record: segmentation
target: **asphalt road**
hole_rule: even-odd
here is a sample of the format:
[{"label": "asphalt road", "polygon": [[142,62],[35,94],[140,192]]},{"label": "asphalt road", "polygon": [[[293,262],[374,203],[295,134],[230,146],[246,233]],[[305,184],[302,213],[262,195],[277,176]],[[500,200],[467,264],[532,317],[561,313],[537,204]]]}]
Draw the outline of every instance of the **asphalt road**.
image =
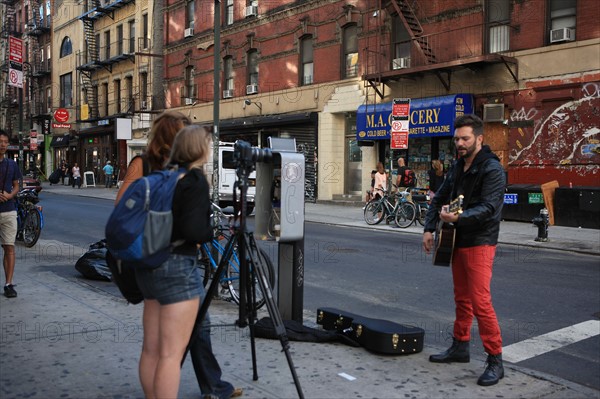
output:
[{"label": "asphalt road", "polygon": [[[426,330],[426,345],[446,348],[452,329],[454,311],[450,269],[433,266],[420,249],[420,236],[397,232],[382,232],[306,223],[304,310],[315,312],[318,307],[336,307],[356,313],[420,326]],[[596,256],[505,245],[498,248],[492,284],[492,295],[503,333],[504,347],[516,343],[589,320],[597,320],[600,314],[600,264]],[[42,239],[51,239],[85,248],[103,237],[103,229],[113,205],[109,200],[48,194],[42,197],[45,221]],[[600,390],[600,336],[595,336],[522,361],[518,365],[547,373]],[[81,279],[71,258],[66,258],[65,264],[54,268],[56,273],[72,278]],[[118,295],[116,288],[110,283],[88,281],[91,286]],[[265,247],[273,259],[277,259],[276,243],[265,243]],[[475,326],[473,332],[474,349],[483,352]]]}]

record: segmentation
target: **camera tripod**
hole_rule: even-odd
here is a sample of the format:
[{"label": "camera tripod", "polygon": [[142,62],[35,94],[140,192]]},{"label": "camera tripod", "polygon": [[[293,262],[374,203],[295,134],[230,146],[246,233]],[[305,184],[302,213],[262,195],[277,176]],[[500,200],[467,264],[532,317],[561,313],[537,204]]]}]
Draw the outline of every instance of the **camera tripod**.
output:
[{"label": "camera tripod", "polygon": [[[238,180],[234,188],[234,200],[237,218],[237,222],[234,227],[234,232],[229,239],[211,283],[198,313],[199,322],[204,319],[211,301],[217,292],[220,281],[227,268],[233,252],[237,247],[240,266],[239,309],[238,327],[242,328],[249,326],[250,333],[253,374],[253,380],[258,380],[256,356],[254,325],[257,318],[256,313],[256,288],[253,282],[257,280],[266,303],[268,312],[273,322],[276,334],[279,338],[289,366],[299,398],[303,399],[304,397],[289,350],[289,342],[280,312],[274,300],[273,292],[269,284],[265,265],[252,233],[246,231],[246,197],[248,185],[248,177],[254,164],[246,165],[242,163],[237,169]],[[235,196],[237,187],[240,192],[239,202]]]}]

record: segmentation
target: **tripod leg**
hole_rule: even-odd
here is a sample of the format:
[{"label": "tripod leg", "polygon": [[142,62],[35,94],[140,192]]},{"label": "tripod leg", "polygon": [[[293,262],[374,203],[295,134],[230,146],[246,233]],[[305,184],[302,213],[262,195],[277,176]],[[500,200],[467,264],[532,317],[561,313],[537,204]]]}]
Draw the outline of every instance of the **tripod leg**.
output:
[{"label": "tripod leg", "polygon": [[[269,315],[271,316],[276,333],[280,340],[284,352],[300,399],[304,398],[303,392],[289,351],[289,342],[286,330],[278,308],[275,303],[273,293],[269,283],[262,255],[258,249],[257,245],[252,233],[248,233],[243,244],[247,246],[249,256],[251,261],[252,273],[256,273],[258,282],[265,299]],[[255,318],[253,320],[250,327],[252,331]],[[256,311],[252,303],[252,307],[254,314]],[[253,334],[251,331],[251,339],[253,339]],[[256,254],[256,256],[251,255]]]}]

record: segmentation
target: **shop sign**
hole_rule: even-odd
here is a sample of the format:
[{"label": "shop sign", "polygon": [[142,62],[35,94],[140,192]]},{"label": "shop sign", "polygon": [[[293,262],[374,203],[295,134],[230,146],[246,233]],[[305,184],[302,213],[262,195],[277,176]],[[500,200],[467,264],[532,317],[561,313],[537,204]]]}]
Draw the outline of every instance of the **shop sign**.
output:
[{"label": "shop sign", "polygon": [[[456,117],[464,114],[473,113],[473,99],[471,94],[458,94],[452,95],[420,99],[411,99],[409,117],[409,138],[452,136],[454,132],[453,122]],[[393,117],[392,113],[393,103],[361,105],[357,111],[357,140],[367,140],[390,139]]]},{"label": "shop sign", "polygon": [[62,128],[69,129],[71,128],[71,124],[67,123],[55,123],[53,121],[52,125],[52,128]]},{"label": "shop sign", "polygon": [[67,109],[63,108],[58,108],[54,113],[54,118],[57,122],[62,123],[66,123],[69,119],[69,113]]},{"label": "shop sign", "polygon": [[514,193],[505,193],[504,196],[504,204],[509,205],[518,204],[518,194]]},{"label": "shop sign", "polygon": [[528,193],[528,203],[531,204],[542,204],[544,203],[543,194],[541,193]]}]

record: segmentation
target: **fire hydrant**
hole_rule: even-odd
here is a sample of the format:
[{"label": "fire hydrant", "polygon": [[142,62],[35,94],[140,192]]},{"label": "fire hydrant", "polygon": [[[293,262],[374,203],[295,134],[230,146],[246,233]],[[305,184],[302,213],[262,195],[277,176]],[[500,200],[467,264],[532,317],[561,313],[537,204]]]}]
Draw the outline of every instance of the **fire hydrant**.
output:
[{"label": "fire hydrant", "polygon": [[548,240],[549,213],[547,209],[544,208],[540,210],[540,215],[532,220],[533,224],[538,227],[538,235],[535,239],[535,241],[542,242],[547,242]]}]

